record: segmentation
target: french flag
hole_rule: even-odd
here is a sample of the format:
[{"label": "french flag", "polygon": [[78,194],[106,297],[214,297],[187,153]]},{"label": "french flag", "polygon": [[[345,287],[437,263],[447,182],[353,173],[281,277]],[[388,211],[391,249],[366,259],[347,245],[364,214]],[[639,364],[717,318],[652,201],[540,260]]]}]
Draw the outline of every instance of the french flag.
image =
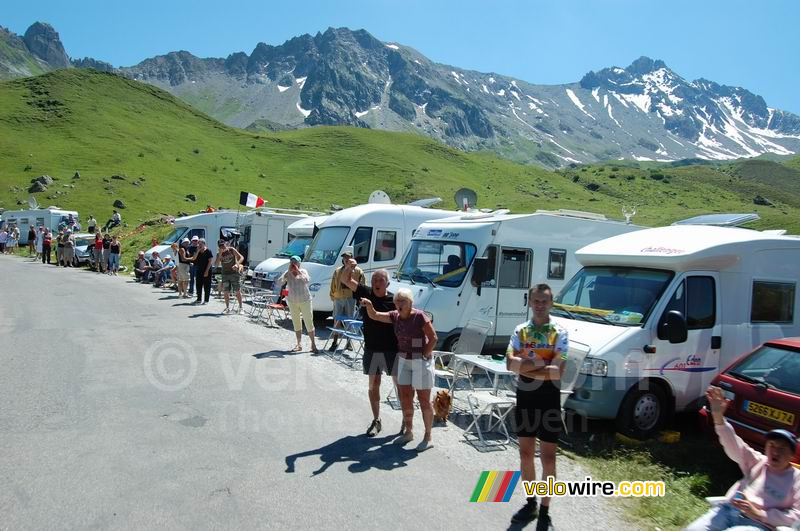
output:
[{"label": "french flag", "polygon": [[264,205],[266,201],[261,197],[254,194],[243,191],[240,194],[240,199],[239,204],[247,207],[254,208],[258,208]]}]

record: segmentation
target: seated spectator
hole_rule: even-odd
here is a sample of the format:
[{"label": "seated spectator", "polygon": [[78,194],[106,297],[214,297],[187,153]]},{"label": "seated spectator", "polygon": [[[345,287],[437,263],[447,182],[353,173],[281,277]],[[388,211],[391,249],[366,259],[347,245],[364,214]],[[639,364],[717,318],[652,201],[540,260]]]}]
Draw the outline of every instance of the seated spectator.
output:
[{"label": "seated spectator", "polygon": [[791,432],[781,429],[772,430],[766,434],[765,453],[758,452],[747,445],[735,432],[723,415],[730,401],[725,399],[722,389],[711,386],[706,394],[710,405],[716,432],[726,454],[739,465],[744,477],[728,490],[726,501],[710,510],[687,527],[689,531],[704,530],[719,530],[733,528],[767,530],[782,526],[791,526],[800,520],[800,469],[792,468],[791,461],[797,446],[797,439]]},{"label": "seated spectator", "polygon": [[175,267],[175,265],[171,259],[171,255],[165,255],[162,265],[158,270],[154,271],[156,287],[160,287],[164,286],[167,281],[171,278],[172,271]]},{"label": "seated spectator", "polygon": [[163,263],[158,252],[154,251],[152,254],[148,271],[148,277],[147,282],[152,281],[155,285],[158,281],[157,274],[155,273],[163,268]]},{"label": "seated spectator", "polygon": [[112,228],[120,225],[121,221],[121,216],[116,209],[113,212],[112,218],[107,221],[103,229],[104,232]]},{"label": "seated spectator", "polygon": [[147,282],[150,272],[150,265],[146,259],[144,251],[139,251],[137,260],[134,263],[134,270],[135,276],[137,281],[142,282]]}]

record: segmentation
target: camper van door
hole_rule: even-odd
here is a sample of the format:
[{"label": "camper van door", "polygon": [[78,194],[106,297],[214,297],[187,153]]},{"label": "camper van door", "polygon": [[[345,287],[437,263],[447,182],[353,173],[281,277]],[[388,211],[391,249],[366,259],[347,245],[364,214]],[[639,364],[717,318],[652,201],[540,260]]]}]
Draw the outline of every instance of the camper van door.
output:
[{"label": "camper van door", "polygon": [[[659,318],[654,324],[653,336],[656,353],[646,371],[666,378],[671,382],[675,395],[677,410],[684,409],[693,400],[704,395],[705,390],[719,370],[721,339],[721,313],[719,276],[717,272],[702,271],[685,273],[674,280]],[[686,323],[686,341],[671,344],[666,324],[668,312],[676,310],[682,314]],[[631,304],[635,306],[637,293],[630,293]],[[649,298],[647,294],[642,294],[642,298]]]},{"label": "camper van door", "polygon": [[495,320],[495,344],[501,343],[508,339],[516,325],[526,321],[529,315],[528,300],[528,292],[532,271],[533,253],[531,249],[512,247],[500,247],[497,258],[498,263],[497,284],[497,316]]}]

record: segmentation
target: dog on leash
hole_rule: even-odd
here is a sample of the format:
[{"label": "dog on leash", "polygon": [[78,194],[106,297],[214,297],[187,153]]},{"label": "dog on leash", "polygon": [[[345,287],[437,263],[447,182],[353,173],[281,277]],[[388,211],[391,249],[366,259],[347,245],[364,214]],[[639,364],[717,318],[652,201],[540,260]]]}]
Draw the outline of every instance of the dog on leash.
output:
[{"label": "dog on leash", "polygon": [[448,391],[439,390],[436,395],[433,403],[434,413],[434,421],[439,422],[447,422],[451,408],[452,398]]}]

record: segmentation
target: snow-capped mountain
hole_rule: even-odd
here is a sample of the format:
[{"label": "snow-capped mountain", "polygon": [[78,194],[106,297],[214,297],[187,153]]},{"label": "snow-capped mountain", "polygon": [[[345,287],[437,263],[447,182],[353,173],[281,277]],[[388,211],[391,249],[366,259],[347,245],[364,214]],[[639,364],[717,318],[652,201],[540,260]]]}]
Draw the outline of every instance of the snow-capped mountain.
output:
[{"label": "snow-capped mountain", "polygon": [[[552,167],[603,160],[624,159],[668,161],[689,158],[725,160],[768,153],[787,155],[800,152],[800,116],[768,107],[762,98],[742,88],[724,86],[702,79],[689,82],[668,68],[664,62],[642,57],[626,68],[613,67],[586,74],[579,82],[560,85],[537,85],[498,74],[478,72],[435,63],[403,44],[381,42],[364,30],[330,29],[321,34],[298,36],[277,47],[259,43],[250,55],[240,51],[223,58],[198,58],[185,50],[147,59],[135,66],[115,69],[119,74],[164,88],[221,121],[237,127],[274,130],[328,124],[419,132],[464,150],[491,150],[513,159]],[[111,69],[109,65],[89,58],[71,63],[75,66]]]}]

